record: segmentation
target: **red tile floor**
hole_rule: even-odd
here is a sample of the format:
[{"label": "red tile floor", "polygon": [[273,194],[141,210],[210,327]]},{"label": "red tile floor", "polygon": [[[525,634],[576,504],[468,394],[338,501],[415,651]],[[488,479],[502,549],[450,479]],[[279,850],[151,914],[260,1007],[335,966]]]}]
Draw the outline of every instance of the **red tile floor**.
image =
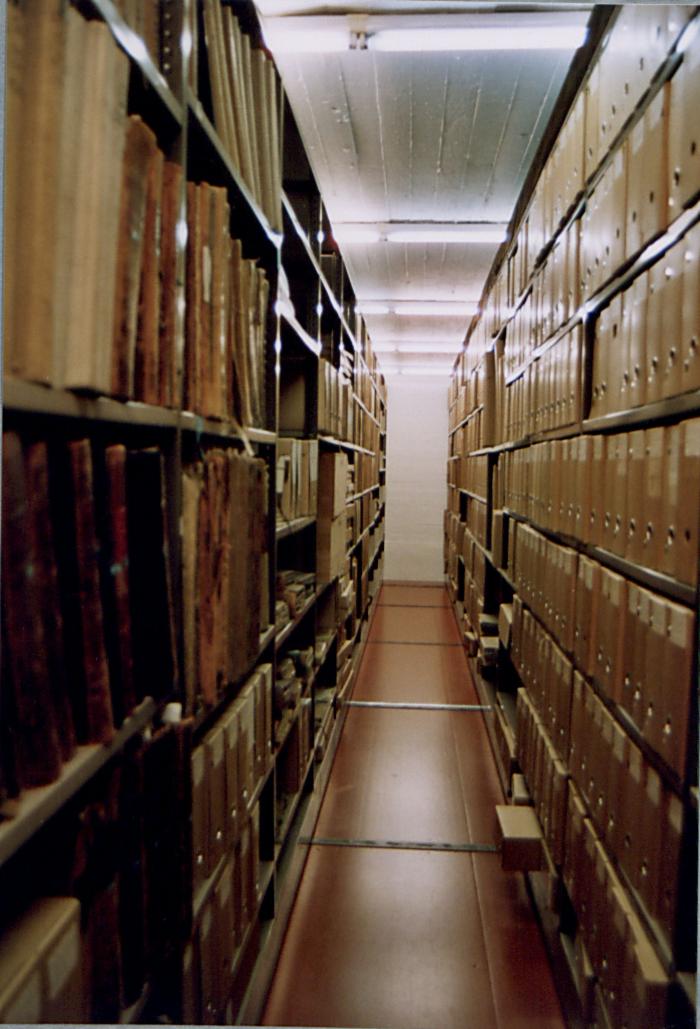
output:
[{"label": "red tile floor", "polygon": [[[540,934],[520,875],[501,872],[498,854],[314,845],[310,851],[262,1019],[263,1025],[394,1029],[561,1029],[564,1023]],[[349,710],[314,836],[335,839],[494,844],[495,805],[503,800],[483,721],[478,712],[358,708]],[[352,700],[453,704],[478,703],[445,589],[438,587],[383,586]]]}]

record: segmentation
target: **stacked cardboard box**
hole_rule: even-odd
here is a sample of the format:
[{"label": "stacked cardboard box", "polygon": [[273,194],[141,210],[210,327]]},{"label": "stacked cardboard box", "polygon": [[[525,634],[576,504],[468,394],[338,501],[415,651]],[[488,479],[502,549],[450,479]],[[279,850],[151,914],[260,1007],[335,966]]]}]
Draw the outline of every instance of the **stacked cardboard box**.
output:
[{"label": "stacked cardboard box", "polygon": [[346,554],[346,507],[348,472],[348,459],[345,453],[333,451],[323,451],[320,456],[319,469],[317,541],[316,569],[319,583],[328,582],[342,573]]}]

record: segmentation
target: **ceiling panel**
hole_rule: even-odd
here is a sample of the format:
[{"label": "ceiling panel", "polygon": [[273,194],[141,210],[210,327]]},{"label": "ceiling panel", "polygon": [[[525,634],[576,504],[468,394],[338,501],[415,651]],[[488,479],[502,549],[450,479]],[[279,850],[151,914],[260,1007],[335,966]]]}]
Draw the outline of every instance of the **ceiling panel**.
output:
[{"label": "ceiling panel", "polygon": [[498,244],[398,244],[381,241],[373,244],[347,243],[341,249],[353,283],[362,282],[362,290],[355,289],[357,295],[366,300],[394,299],[399,300],[478,300],[483,283],[498,248]]},{"label": "ceiling panel", "polygon": [[[557,51],[425,52],[391,53],[367,50],[301,54],[277,51],[272,48],[332,224],[348,223],[508,221],[574,54]],[[395,244],[383,239],[375,243],[339,243],[357,296],[366,299],[478,299],[498,247],[494,244]],[[299,22],[311,32],[349,24],[336,14],[363,11],[368,28],[418,23],[426,28],[462,24],[466,16],[475,24],[488,25],[503,13],[417,15],[408,13],[426,5],[388,0],[363,5],[257,0],[263,13],[326,11],[315,18],[273,18],[268,24],[283,27]],[[414,319],[367,315],[370,336],[395,339],[463,338],[470,318]],[[588,4],[564,12],[548,10],[547,20],[586,23]],[[508,14],[521,26],[514,31],[534,32],[533,13]],[[440,5],[442,10],[463,11],[474,5],[455,2]]]}]

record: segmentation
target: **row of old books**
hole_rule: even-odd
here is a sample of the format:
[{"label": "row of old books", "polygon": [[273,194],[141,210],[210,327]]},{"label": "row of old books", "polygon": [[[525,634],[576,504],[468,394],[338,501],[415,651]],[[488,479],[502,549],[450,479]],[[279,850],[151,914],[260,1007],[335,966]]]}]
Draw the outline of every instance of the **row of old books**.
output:
[{"label": "row of old books", "polygon": [[158,0],[115,0],[115,6],[127,24],[143,42],[155,66],[165,74],[172,68],[174,43],[172,30],[168,24],[172,17],[167,10],[168,4]]},{"label": "row of old books", "polygon": [[208,84],[211,94],[215,127],[233,163],[273,229],[282,231],[281,193],[282,187],[280,110],[274,62],[262,50],[253,46],[249,36],[243,33],[231,7],[217,0],[203,0],[203,21],[208,69]]},{"label": "row of old books", "polygon": [[233,450],[215,448],[183,469],[183,597],[186,710],[190,712],[215,705],[227,689],[250,670],[259,652],[261,631],[268,627],[270,606],[267,542],[268,474],[265,462]]},{"label": "row of old books", "polygon": [[265,348],[270,289],[266,273],[252,260],[243,258],[241,241],[230,236],[231,213],[225,188],[188,182],[187,195],[186,322],[184,376],[184,406],[189,410],[216,418],[236,417],[243,426],[266,427],[266,404]]},{"label": "row of old books", "polygon": [[14,378],[167,407],[185,407],[195,413],[261,427],[265,421],[265,348],[270,286],[264,273],[252,260],[243,259],[241,241],[230,239],[231,215],[225,189],[190,183],[187,189],[186,319],[183,385],[179,381],[181,342],[178,308],[179,247],[183,245],[184,188],[182,166],[166,158],[153,132],[137,114],[127,116],[129,63],[104,23],[86,20],[73,6],[35,0],[8,9],[8,124],[5,319],[5,372]]},{"label": "row of old books", "polygon": [[145,696],[163,699],[176,687],[177,673],[174,638],[164,457],[158,448],[129,449],[120,444],[103,447],[84,439],[50,441],[23,439],[13,431],[3,434],[2,579],[2,793],[15,797],[22,788],[46,784],[56,779],[78,744],[109,742],[123,720]]},{"label": "row of old books", "polygon": [[0,1017],[3,1023],[119,1024],[121,1013],[141,998],[145,984],[172,961],[191,931],[191,892],[192,886],[190,766],[192,749],[190,724],[182,722],[160,728],[148,739],[132,739],[128,748],[91,780],[74,803],[43,831],[38,844],[23,852],[22,862],[3,896],[4,925],[0,937]]}]

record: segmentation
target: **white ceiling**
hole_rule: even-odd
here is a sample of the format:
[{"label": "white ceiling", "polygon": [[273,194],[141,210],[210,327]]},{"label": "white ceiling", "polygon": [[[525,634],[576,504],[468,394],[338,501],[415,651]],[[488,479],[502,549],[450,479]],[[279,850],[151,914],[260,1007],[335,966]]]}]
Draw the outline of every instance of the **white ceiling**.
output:
[{"label": "white ceiling", "polygon": [[[586,24],[591,5],[568,5],[513,12],[461,2],[430,4],[408,0],[375,0],[369,3],[315,3],[310,0],[257,0],[266,38],[271,47],[357,297],[366,300],[478,300],[499,244],[493,243],[442,243],[342,242],[342,225],[404,223],[508,222],[571,61],[573,51],[385,52],[364,49],[327,53],[286,53],[299,29],[307,40],[330,29],[365,29],[369,35],[379,29],[410,25],[426,30],[438,27],[487,26],[506,21],[512,32],[534,38],[542,23]],[[442,343],[454,353],[462,342],[471,315],[445,318],[366,314],[366,322],[373,341]],[[425,359],[413,353],[393,361],[414,364]],[[447,365],[449,360],[432,355],[424,360]],[[381,359],[387,371],[393,359]]]}]

